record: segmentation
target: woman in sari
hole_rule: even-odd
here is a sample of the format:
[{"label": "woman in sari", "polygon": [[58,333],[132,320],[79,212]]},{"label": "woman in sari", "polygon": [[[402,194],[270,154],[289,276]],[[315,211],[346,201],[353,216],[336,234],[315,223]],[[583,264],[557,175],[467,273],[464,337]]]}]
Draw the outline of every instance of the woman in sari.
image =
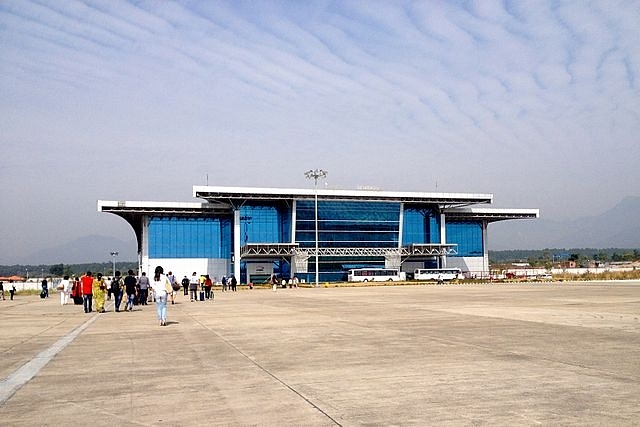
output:
[{"label": "woman in sari", "polygon": [[106,298],[106,293],[107,287],[104,279],[101,273],[98,273],[96,277],[93,282],[92,291],[96,309],[97,313],[104,313],[105,311],[104,307]]}]

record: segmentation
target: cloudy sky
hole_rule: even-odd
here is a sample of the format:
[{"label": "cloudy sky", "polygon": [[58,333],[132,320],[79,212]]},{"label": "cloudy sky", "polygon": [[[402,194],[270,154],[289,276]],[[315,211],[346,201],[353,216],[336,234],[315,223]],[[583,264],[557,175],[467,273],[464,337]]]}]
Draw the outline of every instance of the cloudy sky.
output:
[{"label": "cloudy sky", "polygon": [[640,194],[640,1],[631,1],[251,1],[117,1],[3,0],[0,4],[0,144],[2,148],[0,231],[4,240],[0,252],[0,265],[33,252],[95,233],[130,241],[133,233],[121,218],[96,211],[96,200],[192,201],[193,184],[292,187],[312,186],[302,172],[313,167],[327,169],[329,188],[354,188],[363,185],[392,190],[492,193],[497,207],[540,208],[543,218],[560,220],[603,213],[626,196]]}]

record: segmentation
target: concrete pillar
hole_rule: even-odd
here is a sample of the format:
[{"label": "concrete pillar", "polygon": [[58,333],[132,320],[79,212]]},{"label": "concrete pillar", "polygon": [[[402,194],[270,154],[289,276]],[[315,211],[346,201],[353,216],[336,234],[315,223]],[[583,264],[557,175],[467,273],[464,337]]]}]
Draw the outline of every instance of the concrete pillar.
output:
[{"label": "concrete pillar", "polygon": [[400,203],[399,223],[399,227],[398,244],[398,248],[401,248],[403,244],[402,238],[403,234],[403,227],[404,207],[404,203]]},{"label": "concrete pillar", "polygon": [[234,239],[233,243],[234,251],[234,275],[239,283],[240,281],[240,254],[241,246],[240,248],[241,236],[241,230],[240,209],[236,208],[234,211],[234,225],[233,223],[234,231]]},{"label": "concrete pillar", "polygon": [[488,222],[483,220],[482,227],[482,234],[483,256],[483,270],[482,274],[483,278],[490,276],[489,261],[488,252],[488,241],[487,243],[488,233],[487,231],[488,227]]},{"label": "concrete pillar", "polygon": [[[446,238],[446,221],[445,214],[441,212],[440,217],[440,244],[445,244],[447,243]],[[440,267],[442,268],[446,268],[446,255],[442,255],[441,257],[440,255]]]}]

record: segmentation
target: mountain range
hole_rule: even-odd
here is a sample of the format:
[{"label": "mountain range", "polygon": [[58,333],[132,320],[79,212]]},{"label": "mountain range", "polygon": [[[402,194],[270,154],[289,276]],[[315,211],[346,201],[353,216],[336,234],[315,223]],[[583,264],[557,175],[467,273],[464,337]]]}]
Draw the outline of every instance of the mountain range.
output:
[{"label": "mountain range", "polygon": [[[610,210],[598,216],[586,217],[568,221],[554,221],[545,219],[504,221],[490,224],[488,232],[488,245],[490,250],[566,248],[640,248],[640,197],[627,197]],[[135,261],[137,257],[137,246],[134,235],[128,242],[104,235],[88,235],[58,246],[42,249],[27,256],[17,264],[51,264],[60,263],[69,264],[111,261],[110,251],[119,251],[117,261]]]},{"label": "mountain range", "polygon": [[137,260],[137,244],[133,234],[130,241],[125,241],[108,236],[98,235],[88,235],[54,247],[40,249],[21,260],[16,264],[28,264],[33,265],[46,264],[75,264],[112,261],[111,252],[118,252],[117,261],[133,261]]},{"label": "mountain range", "polygon": [[534,220],[510,221],[499,222],[489,225],[488,232],[488,245],[490,250],[525,249],[568,248],[640,248],[640,197],[626,197],[610,210],[600,215],[580,218],[567,221],[554,221],[541,218]]}]

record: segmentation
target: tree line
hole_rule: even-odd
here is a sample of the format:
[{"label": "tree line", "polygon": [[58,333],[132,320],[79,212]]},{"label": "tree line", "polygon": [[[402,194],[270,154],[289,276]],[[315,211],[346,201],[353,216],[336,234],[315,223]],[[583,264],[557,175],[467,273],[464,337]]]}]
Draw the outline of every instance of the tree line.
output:
[{"label": "tree line", "polygon": [[[532,266],[539,266],[550,267],[556,263],[566,261],[575,261],[579,266],[592,261],[601,262],[611,262],[640,261],[640,249],[610,248],[605,249],[583,248],[566,249],[561,247],[556,249],[528,250],[511,250],[489,251],[489,263],[494,264],[502,264],[516,262],[527,262]],[[24,265],[0,265],[0,276],[7,277],[15,275],[25,278],[40,278],[44,276],[61,277],[65,275],[74,276],[80,276],[87,271],[98,272],[110,277],[113,273],[113,262],[103,262],[101,263],[65,264],[64,263],[54,264]],[[131,269],[136,271],[138,267],[137,261],[121,261],[116,263],[116,270],[125,271]]]},{"label": "tree line", "polygon": [[[106,276],[113,275],[113,262],[103,262],[101,263],[67,264],[55,264],[25,265],[15,264],[17,265],[0,265],[0,276],[4,277],[17,276],[32,279],[46,277],[61,277],[65,275],[74,276],[80,276],[86,272],[91,271],[95,273],[101,273]],[[134,261],[129,262],[124,261],[120,262],[116,262],[116,270],[125,271],[131,269],[135,271],[138,269],[138,263]]]},{"label": "tree line", "polygon": [[513,262],[527,262],[532,266],[538,266],[551,267],[553,264],[566,261],[573,261],[579,265],[583,265],[593,261],[602,263],[611,262],[627,262],[640,261],[640,249],[611,248],[603,249],[586,248],[560,249],[554,249],[530,250],[513,250],[489,251],[489,260],[491,264],[503,264]]}]

